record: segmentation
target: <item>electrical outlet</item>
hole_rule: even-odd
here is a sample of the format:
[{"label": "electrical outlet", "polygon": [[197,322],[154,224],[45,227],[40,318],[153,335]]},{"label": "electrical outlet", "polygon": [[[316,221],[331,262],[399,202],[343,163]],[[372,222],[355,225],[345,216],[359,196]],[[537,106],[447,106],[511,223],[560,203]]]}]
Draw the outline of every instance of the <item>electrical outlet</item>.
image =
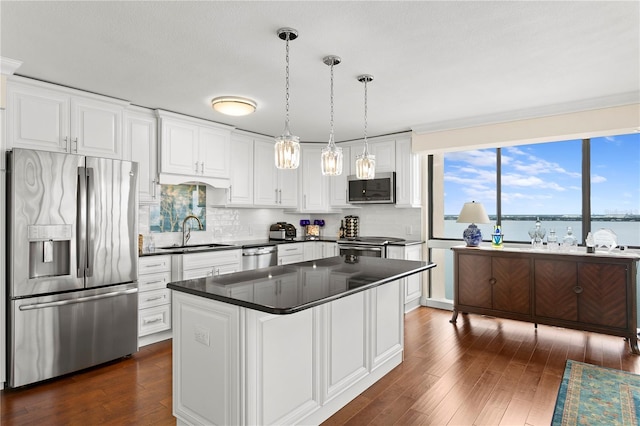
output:
[{"label": "electrical outlet", "polygon": [[210,346],[210,334],[209,330],[201,326],[197,325],[195,327],[195,340],[200,343],[206,346]]}]

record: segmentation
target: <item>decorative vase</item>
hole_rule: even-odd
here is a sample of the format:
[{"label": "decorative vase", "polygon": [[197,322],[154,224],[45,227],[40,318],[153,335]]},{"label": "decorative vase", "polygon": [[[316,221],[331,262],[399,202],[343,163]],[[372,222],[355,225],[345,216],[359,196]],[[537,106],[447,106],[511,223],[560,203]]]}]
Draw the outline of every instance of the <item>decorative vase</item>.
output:
[{"label": "decorative vase", "polygon": [[503,241],[504,235],[501,230],[501,226],[496,225],[498,226],[494,226],[494,231],[492,235],[492,247],[496,249],[502,249],[503,247]]},{"label": "decorative vase", "polygon": [[464,230],[463,235],[463,239],[466,243],[468,247],[478,247],[482,241],[482,237],[481,230],[474,224],[470,224],[469,227]]}]

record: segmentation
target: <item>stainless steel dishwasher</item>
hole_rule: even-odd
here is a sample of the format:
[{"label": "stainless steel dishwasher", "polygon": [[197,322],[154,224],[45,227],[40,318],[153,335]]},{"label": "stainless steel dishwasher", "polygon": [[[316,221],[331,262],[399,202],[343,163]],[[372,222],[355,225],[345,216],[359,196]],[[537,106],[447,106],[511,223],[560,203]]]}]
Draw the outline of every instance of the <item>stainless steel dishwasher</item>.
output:
[{"label": "stainless steel dishwasher", "polygon": [[276,244],[271,246],[263,246],[243,248],[242,259],[242,270],[244,271],[274,266],[277,264],[277,248]]}]

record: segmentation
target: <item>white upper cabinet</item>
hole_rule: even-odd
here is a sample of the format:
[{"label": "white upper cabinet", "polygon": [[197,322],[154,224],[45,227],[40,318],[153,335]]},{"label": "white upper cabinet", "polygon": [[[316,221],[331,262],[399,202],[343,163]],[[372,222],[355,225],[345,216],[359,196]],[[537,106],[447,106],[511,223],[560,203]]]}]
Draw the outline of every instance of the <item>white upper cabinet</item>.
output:
[{"label": "white upper cabinet", "polygon": [[421,207],[422,173],[421,156],[411,152],[411,137],[401,138],[396,140],[396,207]]},{"label": "white upper cabinet", "polygon": [[298,175],[298,170],[281,170],[276,168],[274,156],[274,141],[270,140],[256,139],[254,142],[254,205],[264,207],[272,207],[293,208],[297,207]]},{"label": "white upper cabinet", "polygon": [[125,145],[130,151],[130,160],[138,162],[139,203],[145,203],[154,202],[158,201],[157,162],[157,126],[155,116],[151,110],[132,107],[125,112]]},{"label": "white upper cabinet", "polygon": [[231,185],[228,191],[228,204],[234,206],[248,206],[253,205],[253,199],[254,193],[253,186],[254,170],[253,166],[254,160],[254,142],[253,138],[246,136],[233,134],[231,139],[230,158],[230,171]]},{"label": "white upper cabinet", "polygon": [[355,173],[355,161],[351,163],[351,150],[356,149],[357,148],[342,145],[338,145],[343,148],[343,170],[341,175],[331,177],[329,181],[329,203],[332,208],[352,207],[352,205],[348,203],[348,184],[347,177],[351,174]]},{"label": "white upper cabinet", "polygon": [[216,187],[229,187],[230,138],[231,132],[229,126],[216,125],[208,122],[158,110],[157,114],[160,121],[160,183],[170,183],[175,184],[191,180],[204,182]]},{"label": "white upper cabinet", "polygon": [[[396,154],[395,139],[390,139],[386,138],[376,138],[368,139],[369,153],[375,155],[376,163],[376,172],[391,172],[396,171]],[[360,141],[353,145],[350,153],[351,159],[350,164],[353,164],[355,175],[355,165],[356,157],[362,153],[364,148],[364,141]]]},{"label": "white upper cabinet", "polygon": [[51,151],[57,151],[108,158],[122,159],[124,155],[123,150],[123,112],[127,102],[90,94],[49,84],[13,76],[7,83],[7,107],[8,147],[18,147]]},{"label": "white upper cabinet", "polygon": [[304,212],[324,212],[329,210],[328,199],[328,190],[330,183],[330,179],[340,178],[337,176],[323,176],[321,168],[321,151],[325,145],[316,144],[314,145],[306,144],[302,146],[301,177],[301,195],[299,211]]}]

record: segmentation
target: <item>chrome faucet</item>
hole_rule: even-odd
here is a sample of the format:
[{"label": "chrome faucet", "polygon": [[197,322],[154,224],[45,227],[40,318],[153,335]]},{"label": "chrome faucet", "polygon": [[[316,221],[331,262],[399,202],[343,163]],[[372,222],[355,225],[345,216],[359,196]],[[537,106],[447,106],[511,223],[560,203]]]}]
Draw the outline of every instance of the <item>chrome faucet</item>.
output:
[{"label": "chrome faucet", "polygon": [[200,231],[204,229],[202,223],[198,217],[194,215],[189,215],[184,218],[184,219],[182,223],[182,246],[186,246],[188,241],[190,238],[191,227],[187,228],[186,223],[191,219],[195,219],[198,223]]}]

